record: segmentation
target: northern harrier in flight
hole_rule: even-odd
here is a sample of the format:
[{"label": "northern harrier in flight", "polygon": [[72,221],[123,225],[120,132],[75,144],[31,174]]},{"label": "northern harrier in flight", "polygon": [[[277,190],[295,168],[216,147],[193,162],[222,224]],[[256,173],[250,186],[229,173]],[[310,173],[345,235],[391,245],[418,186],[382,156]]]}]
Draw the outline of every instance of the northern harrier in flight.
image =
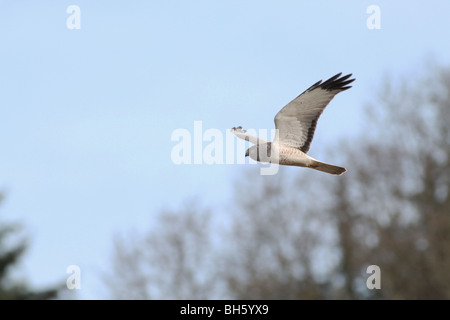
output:
[{"label": "northern harrier in flight", "polygon": [[324,109],[337,94],[350,88],[349,84],[356,79],[347,80],[353,75],[351,74],[341,77],[341,72],[322,83],[322,80],[314,84],[280,110],[274,120],[277,131],[273,142],[268,141],[248,134],[240,127],[231,128],[231,132],[240,138],[255,144],[247,150],[245,156],[249,156],[256,161],[271,163],[276,163],[283,165],[306,167],[332,174],[339,175],[345,172],[345,168],[321,162],[307,155],[309,149],[312,141],[318,120]]}]

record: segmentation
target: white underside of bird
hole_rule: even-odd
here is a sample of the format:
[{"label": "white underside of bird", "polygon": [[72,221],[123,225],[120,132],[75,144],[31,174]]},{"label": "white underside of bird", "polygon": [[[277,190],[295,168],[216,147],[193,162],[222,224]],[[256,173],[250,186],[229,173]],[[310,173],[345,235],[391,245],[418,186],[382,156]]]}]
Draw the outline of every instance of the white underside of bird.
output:
[{"label": "white underside of bird", "polygon": [[311,157],[299,150],[294,148],[288,147],[281,147],[279,153],[279,160],[278,164],[282,165],[295,166],[306,167],[332,174],[339,175],[345,172],[346,170],[345,168],[333,165],[323,162],[317,160]]}]

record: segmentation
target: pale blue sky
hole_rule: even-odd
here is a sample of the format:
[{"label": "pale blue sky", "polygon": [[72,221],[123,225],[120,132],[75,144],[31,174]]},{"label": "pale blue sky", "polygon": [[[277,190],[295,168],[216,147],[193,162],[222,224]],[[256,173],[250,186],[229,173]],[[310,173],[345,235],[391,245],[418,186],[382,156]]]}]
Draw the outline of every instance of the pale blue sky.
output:
[{"label": "pale blue sky", "polygon": [[[310,152],[313,157],[322,152],[338,137],[352,138],[363,125],[361,108],[374,96],[384,75],[413,74],[426,57],[449,63],[450,43],[447,39],[450,29],[450,2],[362,1],[194,1],[0,1],[0,189],[5,190],[7,198],[0,210],[0,218],[22,222],[30,233],[30,249],[23,263],[23,272],[35,286],[66,279],[66,266],[77,263],[82,269],[82,288],[78,293],[79,298],[105,298],[99,278],[102,270],[109,270],[113,234],[147,227],[153,215],[161,208],[179,206],[188,198],[203,194],[199,198],[205,205],[216,206],[228,202],[232,181],[242,173],[243,165],[174,165],[170,158],[172,146],[171,133],[178,128],[192,129],[194,120],[203,120],[203,128],[227,129],[239,125],[249,128],[273,128],[273,117],[279,109],[313,83],[340,72],[353,73],[356,78],[353,88],[338,96],[322,116]],[[381,10],[381,30],[369,30],[366,25],[368,5],[377,4]],[[66,26],[68,5],[78,5],[81,10],[81,30],[69,30]]]}]

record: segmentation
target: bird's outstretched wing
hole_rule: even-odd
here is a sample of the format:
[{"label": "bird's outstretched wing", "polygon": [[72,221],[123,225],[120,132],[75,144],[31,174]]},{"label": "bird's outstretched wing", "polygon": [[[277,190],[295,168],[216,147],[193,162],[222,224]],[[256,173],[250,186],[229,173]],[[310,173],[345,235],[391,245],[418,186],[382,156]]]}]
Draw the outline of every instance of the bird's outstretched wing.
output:
[{"label": "bird's outstretched wing", "polygon": [[234,127],[230,130],[233,134],[242,139],[250,142],[254,144],[257,144],[269,142],[267,140],[259,138],[255,136],[250,135],[246,133],[246,130],[243,130],[241,126],[237,127]]},{"label": "bird's outstretched wing", "polygon": [[322,80],[314,84],[280,110],[277,114],[274,119],[277,130],[277,137],[280,144],[298,149],[305,153],[308,152],[315,130],[317,122],[324,109],[334,97],[334,96],[339,93],[352,87],[347,85],[354,81],[355,79],[348,80],[352,74],[341,77],[341,72],[322,83]]}]

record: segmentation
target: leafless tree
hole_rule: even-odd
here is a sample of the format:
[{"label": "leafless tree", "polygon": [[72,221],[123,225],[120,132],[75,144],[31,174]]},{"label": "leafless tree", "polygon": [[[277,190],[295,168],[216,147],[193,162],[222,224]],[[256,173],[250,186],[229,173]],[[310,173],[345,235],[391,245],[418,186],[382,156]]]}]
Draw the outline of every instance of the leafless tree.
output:
[{"label": "leafless tree", "polygon": [[[117,238],[112,281],[109,286],[114,298],[163,298],[214,299],[221,298],[252,299],[450,299],[450,196],[450,68],[429,68],[428,77],[403,79],[399,81],[383,81],[384,85],[369,105],[363,133],[351,141],[342,141],[336,154],[349,170],[345,175],[337,177],[291,168],[280,168],[280,174],[273,176],[260,176],[256,170],[249,169],[234,185],[235,193],[219,223],[212,221],[219,215],[189,204],[179,212],[161,212],[149,234]],[[368,265],[378,265],[381,270],[381,289],[370,290],[366,285]]]},{"label": "leafless tree", "polygon": [[363,141],[347,149],[348,160],[357,159],[347,179],[339,180],[339,191],[346,190],[340,197],[351,204],[339,213],[352,217],[348,224],[352,238],[349,243],[360,244],[346,250],[350,253],[350,270],[364,263],[380,265],[382,273],[382,289],[375,295],[381,298],[397,299],[450,299],[450,200],[449,196],[450,170],[450,138],[448,125],[450,121],[450,68],[436,69],[427,78],[403,80],[399,86],[387,83],[381,94],[378,103],[369,105],[368,135],[362,137]]},{"label": "leafless tree", "polygon": [[300,191],[293,180],[289,178],[284,169],[274,176],[258,176],[257,170],[250,172],[241,184],[236,190],[234,209],[231,214],[232,222],[231,233],[224,236],[231,240],[228,244],[228,249],[225,259],[226,270],[222,277],[227,281],[229,289],[237,299],[279,299],[318,298],[324,296],[326,288],[318,285],[317,281],[329,271],[328,266],[321,265],[319,255],[320,250],[331,259],[326,262],[333,261],[332,251],[327,253],[327,249],[333,241],[333,233],[328,230],[331,226],[323,219],[323,215],[315,215],[308,206],[308,198],[313,199],[312,195],[306,190]]},{"label": "leafless tree", "polygon": [[113,257],[113,269],[106,275],[105,280],[111,291],[113,298],[120,299],[207,299],[211,294],[219,292],[219,285],[214,276],[214,269],[216,265],[215,252],[212,246],[214,235],[211,231],[211,217],[209,211],[200,207],[193,202],[189,202],[184,209],[178,212],[168,211],[163,211],[158,214],[150,231],[145,234],[134,232],[126,236],[120,236],[115,239],[115,253]]}]

